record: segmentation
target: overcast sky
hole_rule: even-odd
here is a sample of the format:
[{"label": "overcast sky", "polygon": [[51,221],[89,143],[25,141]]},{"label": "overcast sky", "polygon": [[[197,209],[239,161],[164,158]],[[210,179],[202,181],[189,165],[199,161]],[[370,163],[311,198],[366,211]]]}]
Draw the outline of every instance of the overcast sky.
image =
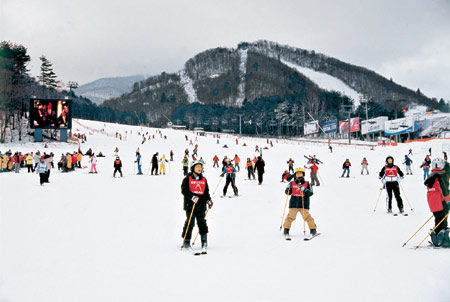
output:
[{"label": "overcast sky", "polygon": [[53,63],[54,70],[62,82],[73,80],[82,84],[99,78],[140,74],[153,75],[163,71],[174,72],[182,69],[185,62],[194,55],[207,49],[221,46],[236,47],[239,42],[264,39],[326,54],[352,64],[363,66],[414,90],[418,88],[429,97],[443,98],[450,101],[450,0],[382,0],[370,1],[356,0],[346,1],[328,0],[324,1],[258,0],[209,0],[119,0],[0,0],[0,39],[19,43],[27,47],[32,59],[30,66],[32,75],[37,75],[40,65],[39,56],[43,54]]}]

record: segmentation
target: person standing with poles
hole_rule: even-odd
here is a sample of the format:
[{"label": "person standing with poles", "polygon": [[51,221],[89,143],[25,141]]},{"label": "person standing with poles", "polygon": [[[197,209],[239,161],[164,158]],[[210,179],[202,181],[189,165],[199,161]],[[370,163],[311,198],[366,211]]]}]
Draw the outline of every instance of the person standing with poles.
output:
[{"label": "person standing with poles", "polygon": [[263,159],[262,160],[262,156],[258,156],[258,158],[255,164],[255,170],[257,170],[258,176],[258,185],[262,185],[263,179],[263,175],[265,172],[265,163]]},{"label": "person standing with poles", "polygon": [[122,163],[118,155],[117,157],[116,155],[116,159],[115,159],[113,167],[114,167],[113,177],[115,178],[116,172],[119,172],[120,173],[120,177],[123,177],[122,170],[121,172]]},{"label": "person standing with poles", "polygon": [[255,177],[253,163],[250,158],[247,158],[246,167],[246,168],[248,172],[248,180],[251,180],[253,178],[254,181],[255,179]]},{"label": "person standing with poles", "polygon": [[205,218],[207,207],[211,208],[213,205],[209,191],[209,187],[206,179],[203,175],[203,164],[198,161],[194,161],[191,165],[189,174],[183,179],[181,187],[181,192],[184,198],[183,208],[186,213],[186,220],[184,224],[182,235],[183,241],[182,248],[193,252],[191,244],[192,231],[196,220],[201,238],[202,249],[201,254],[207,254],[207,239],[208,227]]},{"label": "person standing with poles", "polygon": [[363,174],[365,170],[368,176],[369,175],[368,166],[368,162],[366,158],[364,157],[361,163],[362,166],[361,175],[365,175]]},{"label": "person standing with poles", "polygon": [[151,164],[152,166],[151,171],[151,175],[154,175],[155,172],[155,175],[158,175],[158,152],[156,152],[153,156],[151,160]]},{"label": "person standing with poles", "polygon": [[404,215],[403,204],[400,194],[399,182],[403,179],[404,174],[397,165],[394,165],[394,160],[392,156],[387,156],[386,161],[386,165],[382,169],[379,174],[379,178],[385,186],[388,195],[387,200],[387,212],[392,214],[392,193],[394,193],[400,213]]},{"label": "person standing with poles", "polygon": [[291,159],[293,158],[289,158],[288,162],[287,160],[288,168],[289,173],[291,173],[291,170],[293,174],[294,172],[294,167],[293,169],[294,160]]},{"label": "person standing with poles", "polygon": [[414,162],[407,156],[409,155],[405,155],[405,160],[403,164],[407,165],[406,166],[406,173],[407,175],[411,175],[413,174],[411,168],[411,164]]},{"label": "person standing with poles", "polygon": [[347,172],[347,176],[345,177],[349,178],[350,169],[351,163],[350,164],[349,159],[345,159],[347,160],[343,163],[343,172],[341,176],[342,177],[344,177],[345,172]]},{"label": "person standing with poles", "polygon": [[182,161],[183,167],[183,172],[184,176],[188,175],[189,160],[187,156],[188,155],[185,155]]},{"label": "person standing with poles", "polygon": [[37,174],[39,174],[40,180],[40,184],[42,187],[44,183],[48,181],[47,175],[47,171],[50,169],[45,161],[45,159],[43,155],[40,159],[40,161],[37,165],[35,170]]},{"label": "person standing with poles", "polygon": [[313,218],[309,213],[310,205],[310,198],[313,194],[312,188],[308,182],[304,178],[305,173],[303,168],[296,168],[295,171],[294,178],[287,186],[285,192],[286,195],[291,195],[289,206],[289,211],[286,219],[283,226],[284,228],[284,235],[286,240],[290,240],[289,233],[291,226],[292,222],[295,221],[298,212],[300,212],[304,221],[304,222],[308,223],[308,228],[309,226],[311,236],[317,235],[317,227]]},{"label": "person standing with poles", "polygon": [[138,168],[138,172],[137,175],[143,175],[142,170],[142,158],[139,151],[136,151],[136,158],[135,163],[136,163]]},{"label": "person standing with poles", "polygon": [[228,158],[227,157],[226,164],[223,169],[223,173],[219,176],[223,178],[225,174],[226,181],[225,185],[223,189],[223,196],[221,197],[226,197],[227,189],[230,184],[231,183],[234,193],[235,196],[238,196],[238,190],[235,184],[236,170],[233,166],[230,158]]},{"label": "person standing with poles", "polygon": [[424,183],[427,188],[427,199],[431,213],[432,212],[435,219],[435,226],[434,230],[431,234],[431,239],[434,246],[450,248],[450,242],[448,224],[448,219],[450,194],[448,184],[447,176],[444,169],[446,162],[442,158],[437,158],[432,161],[431,168],[432,166],[432,172],[428,178],[426,179]]}]

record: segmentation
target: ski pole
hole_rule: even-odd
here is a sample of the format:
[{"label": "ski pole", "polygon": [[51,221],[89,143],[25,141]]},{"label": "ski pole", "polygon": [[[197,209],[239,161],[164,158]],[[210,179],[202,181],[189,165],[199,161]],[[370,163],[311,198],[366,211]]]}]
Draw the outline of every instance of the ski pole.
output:
[{"label": "ski pole", "polygon": [[384,188],[384,184],[382,188],[380,188],[380,192],[376,202],[376,205],[374,209],[374,211],[375,213],[378,205],[378,203],[380,198],[383,190]]},{"label": "ski pole", "polygon": [[411,210],[412,212],[413,210],[409,201],[406,195],[405,190],[404,190],[402,185],[400,184],[402,183],[399,183],[400,187],[401,188],[406,199]]},{"label": "ski pole", "polygon": [[305,220],[304,213],[305,209],[304,208],[304,193],[303,191],[302,198],[302,217],[303,221],[304,233],[304,237],[306,234]]},{"label": "ski pole", "polygon": [[318,171],[317,174],[317,175],[320,180],[320,181],[323,185],[324,183]]},{"label": "ski pole", "polygon": [[218,184],[216,186],[215,191],[214,189],[213,195],[214,195],[221,181],[224,177],[220,177]]},{"label": "ski pole", "polygon": [[185,242],[186,237],[189,227],[191,220],[195,207],[196,203],[194,203],[190,216],[187,227],[185,231],[185,232],[182,244],[180,249],[181,251],[183,247]]},{"label": "ski pole", "polygon": [[422,243],[428,238],[426,237],[429,237],[440,224],[449,216],[450,212],[448,213],[447,213],[445,217],[434,227],[430,233],[428,233],[428,235],[424,238],[420,244],[415,247],[415,249],[419,248]]},{"label": "ski pole", "polygon": [[419,232],[434,216],[433,214],[417,231],[401,246],[403,247]]},{"label": "ski pole", "polygon": [[[198,230],[193,242],[192,245],[195,245],[195,242],[199,234],[199,230]],[[205,214],[205,219],[210,209],[209,206]]]},{"label": "ski pole", "polygon": [[287,194],[287,195],[284,208],[281,222],[280,227],[280,232],[282,229],[282,225],[284,220],[285,212],[286,209],[289,196],[289,194]]}]

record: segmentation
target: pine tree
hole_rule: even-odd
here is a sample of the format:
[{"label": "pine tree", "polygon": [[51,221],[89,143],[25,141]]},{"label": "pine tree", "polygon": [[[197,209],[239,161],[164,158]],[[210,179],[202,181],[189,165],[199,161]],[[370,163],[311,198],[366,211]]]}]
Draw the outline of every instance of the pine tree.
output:
[{"label": "pine tree", "polygon": [[55,89],[58,87],[58,83],[56,79],[57,77],[53,70],[52,65],[52,64],[43,54],[40,58],[41,62],[40,75],[38,78],[43,87],[49,89]]}]

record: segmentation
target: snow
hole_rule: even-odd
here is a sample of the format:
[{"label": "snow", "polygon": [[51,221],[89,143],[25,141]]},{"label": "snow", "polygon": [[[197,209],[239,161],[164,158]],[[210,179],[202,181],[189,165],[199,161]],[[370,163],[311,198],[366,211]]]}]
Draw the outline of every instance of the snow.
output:
[{"label": "snow", "polygon": [[238,87],[238,97],[236,101],[236,105],[241,106],[242,106],[243,103],[245,98],[245,81],[244,77],[245,77],[247,71],[247,67],[248,49],[242,50],[244,49],[239,49],[238,51],[240,56],[239,71],[239,76],[241,80]]},{"label": "snow", "polygon": [[183,70],[179,72],[181,79],[181,84],[185,91],[188,97],[188,102],[191,103],[197,102],[198,100],[195,89],[194,89],[192,80],[186,72],[187,71]]},{"label": "snow", "polygon": [[319,86],[320,88],[331,91],[335,91],[343,93],[353,99],[355,107],[356,109],[360,104],[360,94],[356,91],[347,85],[341,80],[339,79],[324,73],[318,72],[312,69],[306,68],[296,64],[283,60],[280,61],[289,67],[296,70],[304,75]]},{"label": "snow", "polygon": [[[64,174],[52,169],[49,185],[39,186],[38,176],[22,169],[20,173],[0,173],[0,301],[86,301],[285,301],[297,298],[315,301],[450,301],[448,250],[421,249],[413,250],[408,248],[419,243],[433,225],[432,221],[403,249],[402,244],[430,217],[422,175],[418,167],[430,146],[434,155],[440,154],[443,144],[437,140],[425,143],[400,144],[396,147],[377,147],[372,152],[367,146],[346,146],[333,143],[333,153],[328,152],[327,144],[274,140],[274,147],[264,151],[266,170],[262,187],[247,179],[244,171],[237,173],[237,185],[242,196],[237,198],[219,198],[224,182],[213,196],[214,206],[208,215],[209,235],[209,255],[196,257],[180,250],[182,228],[185,218],[180,187],[183,178],[181,160],[185,148],[193,149],[184,139],[186,133],[199,147],[199,153],[206,161],[205,175],[213,192],[220,178],[218,169],[212,168],[212,158],[216,153],[219,157],[239,155],[242,160],[254,156],[254,145],[265,146],[265,139],[241,138],[237,147],[234,136],[222,135],[219,146],[211,136],[195,138],[192,132],[161,129],[167,140],[160,138],[155,129],[80,120],[73,125],[87,135],[88,141],[80,146],[84,152],[90,147],[97,153],[101,150],[107,157],[98,159],[99,174],[88,174],[87,168]],[[322,235],[309,242],[303,241],[303,221],[298,217],[291,229],[292,241],[286,242],[279,230],[285,199],[285,183],[280,183],[281,173],[287,168],[286,161],[292,156],[297,167],[306,164],[303,155],[314,154],[325,163],[318,170],[323,182],[311,198],[311,212]],[[410,216],[393,217],[385,213],[384,190],[375,213],[374,208],[381,184],[377,177],[387,155],[392,155],[403,170],[402,160],[409,147],[413,149],[414,174],[402,181],[405,208]],[[138,146],[144,159],[143,172],[147,174],[152,153],[168,156],[171,148],[176,153],[164,176],[134,176],[134,154]],[[50,143],[46,150],[42,143],[23,144],[2,144],[0,150],[45,151],[59,154],[76,150],[77,144]],[[112,178],[114,153],[117,145],[123,163],[124,178]],[[339,178],[342,164],[347,157],[352,163],[351,178]],[[360,176],[360,164],[363,156],[368,159],[370,176]],[[142,138],[137,133],[148,132],[156,137],[141,145]],[[126,142],[115,138],[115,131],[129,134]],[[219,147],[226,143],[229,149]],[[87,165],[86,156],[81,165]]]}]

